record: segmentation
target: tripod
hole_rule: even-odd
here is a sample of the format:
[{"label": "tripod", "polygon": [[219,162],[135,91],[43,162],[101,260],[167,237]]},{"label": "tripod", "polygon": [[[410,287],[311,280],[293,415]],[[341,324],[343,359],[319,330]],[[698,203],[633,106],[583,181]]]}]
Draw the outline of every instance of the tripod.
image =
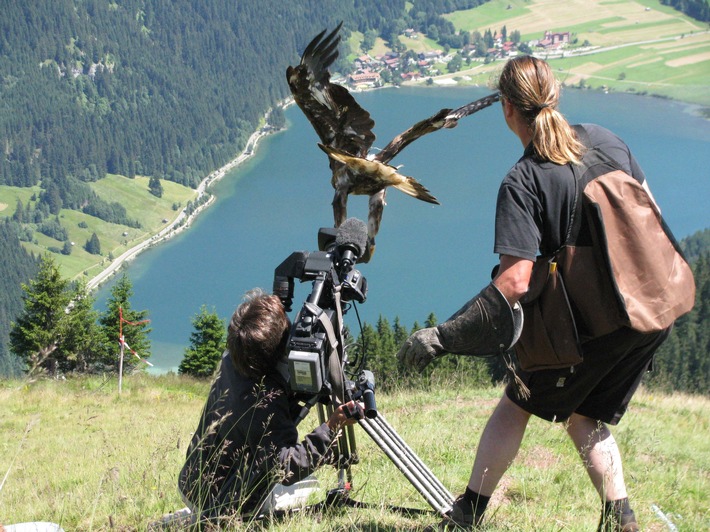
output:
[{"label": "tripod", "polygon": [[[454,497],[378,411],[377,417],[360,419],[358,423],[366,433],[378,446],[434,510],[444,517],[451,509]],[[331,490],[324,505],[345,505],[353,507],[363,507],[368,505],[351,499],[349,493],[352,483],[351,465],[360,461],[357,453],[355,436],[353,426],[348,426],[339,440],[337,449],[339,466],[338,473],[339,482],[337,490]],[[319,405],[319,417],[322,422],[333,410],[332,405]],[[389,508],[406,513],[426,513],[422,510],[393,506]]]},{"label": "tripod", "polygon": [[[294,279],[312,281],[312,290],[295,319],[288,341],[288,365],[293,389],[309,397],[295,421],[299,423],[317,402],[319,417],[322,424],[340,404],[361,398],[365,404],[365,417],[357,422],[434,509],[443,516],[452,510],[453,496],[374,407],[374,375],[365,369],[365,355],[361,356],[360,364],[349,365],[343,317],[348,307],[343,305],[344,300],[362,303],[366,300],[367,281],[354,266],[366,246],[367,230],[364,223],[350,218],[339,229],[323,228],[319,230],[319,252],[294,252],[276,268],[274,276],[274,293],[279,296],[286,310],[290,311],[293,298]],[[351,465],[358,460],[353,426],[346,426],[335,448],[339,478],[338,488],[332,491],[327,503],[339,503],[354,506],[364,506],[349,498],[352,478]],[[357,366],[361,371],[356,383],[346,377],[348,366]]]}]

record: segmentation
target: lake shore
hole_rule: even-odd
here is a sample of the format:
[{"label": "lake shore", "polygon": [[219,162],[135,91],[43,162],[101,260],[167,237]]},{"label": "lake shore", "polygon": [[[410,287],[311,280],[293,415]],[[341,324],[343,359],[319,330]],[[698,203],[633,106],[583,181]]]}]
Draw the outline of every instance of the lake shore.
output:
[{"label": "lake shore", "polygon": [[[254,155],[259,143],[265,136],[280,131],[266,126],[262,126],[250,136],[244,149],[239,155],[220,168],[212,172],[201,181],[197,188],[197,195],[195,199],[200,205],[189,214],[187,212],[187,207],[181,210],[176,218],[157,233],[140,242],[123,253],[118,257],[113,259],[107,267],[87,282],[87,290],[91,291],[97,289],[119,271],[121,267],[129,261],[135,258],[142,252],[177,235],[190,227],[194,220],[215,201],[215,197],[208,192],[208,188]],[[281,104],[284,109],[291,103],[287,101]]]},{"label": "lake shore", "polygon": [[[190,227],[193,221],[215,201],[215,197],[211,195],[205,200],[205,195],[209,195],[208,188],[254,155],[261,140],[267,135],[281,131],[267,126],[262,126],[250,136],[243,151],[225,165],[209,174],[200,183],[197,188],[198,193],[195,201],[199,202],[199,206],[188,216],[186,208],[182,210],[174,220],[160,231],[129,249],[113,260],[108,266],[87,283],[87,290],[95,290],[117,273],[124,264],[138,256],[142,252],[175,236]],[[459,72],[443,74],[431,78],[433,87],[454,87],[481,86],[474,83],[468,83],[466,79],[477,67]],[[426,88],[429,86],[426,80],[404,82],[402,86]],[[708,119],[702,112],[703,106],[687,102],[683,102],[698,115]],[[396,88],[396,85],[386,85],[381,87],[363,88],[351,91],[355,93],[381,89]],[[292,98],[288,98],[278,104],[283,110],[296,103]],[[582,90],[568,85],[566,89]],[[644,97],[656,97],[651,95],[638,95]],[[599,91],[602,89],[585,89]],[[264,117],[268,117],[269,110]]]}]

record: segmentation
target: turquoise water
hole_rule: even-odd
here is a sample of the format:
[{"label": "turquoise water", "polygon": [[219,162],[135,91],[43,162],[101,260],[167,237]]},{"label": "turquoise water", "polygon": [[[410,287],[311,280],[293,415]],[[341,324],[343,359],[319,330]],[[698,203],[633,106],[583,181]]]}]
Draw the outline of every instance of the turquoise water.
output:
[{"label": "turquoise water", "polygon": [[[192,331],[191,318],[205,305],[227,320],[247,290],[256,286],[271,291],[274,269],[294,250],[316,251],[318,227],[332,226],[332,193],[327,158],[317,147],[315,132],[295,105],[286,110],[289,129],[262,140],[255,155],[213,187],[218,200],[184,233],[138,256],[126,270],[134,285],[133,307],[150,311],[154,372],[176,370]],[[484,286],[498,258],[492,253],[494,205],[499,181],[523,152],[518,139],[506,127],[498,104],[463,120],[456,129],[434,133],[409,146],[392,162],[424,184],[441,202],[440,207],[421,202],[390,189],[373,260],[358,267],[369,283],[368,301],[357,307],[361,320],[374,323],[380,315],[392,322],[397,315],[406,327],[423,322],[432,311],[442,321]],[[693,115],[685,104],[651,98],[570,90],[564,94],[561,109],[571,122],[595,122],[608,127],[625,139],[645,170],[655,196],[678,239],[710,226],[710,122]],[[443,107],[456,107],[489,93],[484,88],[397,88],[357,94],[356,98],[375,118],[376,146],[383,147],[393,136]],[[348,214],[366,220],[367,205],[365,197],[350,197]],[[298,309],[311,288],[309,284],[297,286],[293,309]],[[111,282],[97,293],[97,309],[104,309]],[[355,311],[346,314],[346,323],[357,330]]]}]

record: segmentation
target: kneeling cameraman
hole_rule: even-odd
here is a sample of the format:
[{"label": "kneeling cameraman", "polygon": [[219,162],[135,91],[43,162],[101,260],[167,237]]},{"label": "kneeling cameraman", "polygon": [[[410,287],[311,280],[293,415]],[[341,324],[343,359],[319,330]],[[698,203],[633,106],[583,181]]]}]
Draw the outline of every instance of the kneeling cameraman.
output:
[{"label": "kneeling cameraman", "polygon": [[340,405],[327,420],[299,442],[295,419],[301,407],[289,391],[285,351],[291,325],[279,297],[254,290],[246,295],[245,300],[234,313],[228,328],[227,350],[222,358],[218,374],[211,388],[196,431],[188,448],[186,461],[179,476],[179,488],[193,513],[201,519],[234,516],[257,515],[270,512],[275,487],[282,489],[304,479],[322,465],[334,463],[334,442],[341,428],[355,423],[362,415],[362,408],[355,401]]}]

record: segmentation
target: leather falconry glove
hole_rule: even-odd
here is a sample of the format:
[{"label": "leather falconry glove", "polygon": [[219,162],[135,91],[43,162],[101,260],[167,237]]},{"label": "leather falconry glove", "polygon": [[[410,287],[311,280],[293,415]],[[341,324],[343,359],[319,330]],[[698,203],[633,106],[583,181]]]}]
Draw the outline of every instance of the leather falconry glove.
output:
[{"label": "leather falconry glove", "polygon": [[485,357],[497,355],[510,349],[519,338],[523,323],[522,309],[517,303],[512,307],[494,284],[491,283],[446,321],[435,327],[422,329],[412,334],[405,342],[397,354],[397,358],[403,365],[416,368],[420,372],[435,358],[448,352],[454,354]]}]

